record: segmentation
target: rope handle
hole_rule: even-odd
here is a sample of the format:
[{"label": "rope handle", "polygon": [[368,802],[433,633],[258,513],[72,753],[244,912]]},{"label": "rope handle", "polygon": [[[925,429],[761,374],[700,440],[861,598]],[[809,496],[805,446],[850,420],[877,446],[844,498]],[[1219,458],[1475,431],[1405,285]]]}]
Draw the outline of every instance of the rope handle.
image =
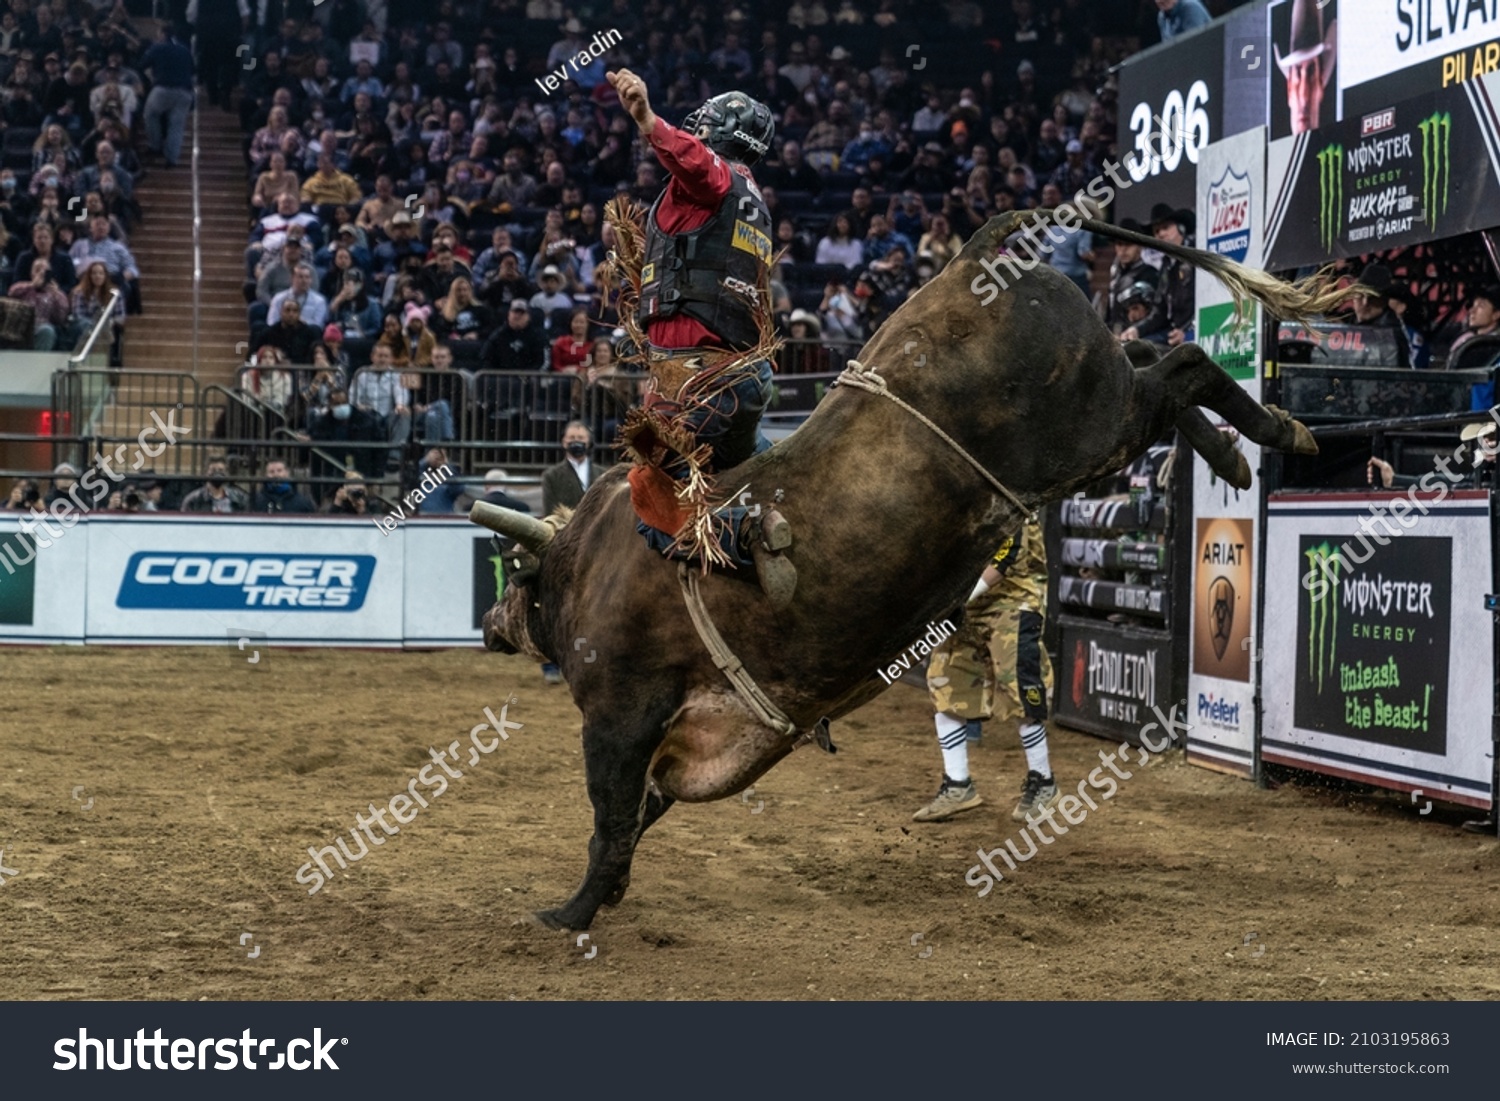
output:
[{"label": "rope handle", "polygon": [[954,439],[932,420],[891,391],[885,378],[879,374],[877,368],[867,368],[858,361],[851,359],[837,381],[888,399],[932,431],[982,476],[1001,495],[1027,516],[1027,522],[1035,522],[1038,510],[1027,505],[1001,482]]}]

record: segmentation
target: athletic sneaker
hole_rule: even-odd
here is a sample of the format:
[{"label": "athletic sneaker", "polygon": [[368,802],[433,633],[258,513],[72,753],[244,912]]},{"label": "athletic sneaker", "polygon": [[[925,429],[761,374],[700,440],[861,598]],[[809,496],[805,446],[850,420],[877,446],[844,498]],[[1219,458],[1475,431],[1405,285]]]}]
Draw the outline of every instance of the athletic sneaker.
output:
[{"label": "athletic sneaker", "polygon": [[1028,772],[1023,787],[1021,798],[1011,816],[1014,821],[1027,821],[1058,802],[1060,796],[1058,788],[1051,776],[1045,777],[1033,770]]},{"label": "athletic sneaker", "polygon": [[939,791],[933,800],[913,815],[913,821],[944,821],[959,813],[982,805],[983,799],[978,793],[971,779],[960,782],[953,781],[945,775]]}]

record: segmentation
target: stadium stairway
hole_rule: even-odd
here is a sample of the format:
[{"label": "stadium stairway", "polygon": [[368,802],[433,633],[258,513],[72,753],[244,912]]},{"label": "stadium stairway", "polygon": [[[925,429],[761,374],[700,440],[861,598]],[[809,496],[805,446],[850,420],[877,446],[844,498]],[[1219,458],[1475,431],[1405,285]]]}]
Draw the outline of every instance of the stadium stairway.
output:
[{"label": "stadium stairway", "polygon": [[[191,142],[193,133],[191,118],[181,161],[175,169],[152,163],[137,192],[145,220],[131,236],[131,247],[139,266],[143,313],[127,318],[123,366],[128,369],[187,374],[196,377],[200,389],[215,384],[233,387],[247,333],[246,306],[243,296],[243,247],[247,238],[246,173],[236,115],[206,107],[195,114],[199,147],[200,258],[201,270],[198,356],[195,366],[193,320],[194,260]],[[170,407],[165,379],[132,379],[124,378],[100,426],[108,436],[134,435],[149,423],[152,407],[164,411]]]}]

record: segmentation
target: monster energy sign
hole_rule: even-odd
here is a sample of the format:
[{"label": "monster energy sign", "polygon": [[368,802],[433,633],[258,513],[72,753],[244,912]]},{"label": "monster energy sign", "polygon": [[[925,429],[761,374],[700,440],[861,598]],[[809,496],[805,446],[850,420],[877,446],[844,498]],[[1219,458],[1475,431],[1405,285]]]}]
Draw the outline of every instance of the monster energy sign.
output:
[{"label": "monster energy sign", "polygon": [[1317,156],[1319,175],[1319,222],[1320,240],[1325,250],[1331,252],[1343,230],[1343,169],[1342,165],[1344,148],[1341,144],[1333,144],[1322,150]]},{"label": "monster energy sign", "polygon": [[[1391,106],[1366,117],[1351,117],[1310,133],[1274,142],[1268,160],[1268,194],[1273,197],[1267,220],[1267,267],[1276,270],[1358,256],[1490,227],[1500,222],[1500,184],[1490,157],[1484,154],[1495,123],[1478,115],[1462,88],[1452,87]],[[1475,153],[1454,161],[1454,147]]]},{"label": "monster energy sign", "polygon": [[1300,536],[1301,563],[1294,693],[1294,720],[1297,727],[1428,753],[1446,753],[1452,539],[1404,535],[1394,538],[1382,535],[1385,545],[1367,537]]},{"label": "monster energy sign", "polygon": [[1452,117],[1450,112],[1433,113],[1419,124],[1422,138],[1423,190],[1423,207],[1429,229],[1435,232],[1438,228],[1439,216],[1447,210],[1449,189],[1451,185],[1451,147]]}]

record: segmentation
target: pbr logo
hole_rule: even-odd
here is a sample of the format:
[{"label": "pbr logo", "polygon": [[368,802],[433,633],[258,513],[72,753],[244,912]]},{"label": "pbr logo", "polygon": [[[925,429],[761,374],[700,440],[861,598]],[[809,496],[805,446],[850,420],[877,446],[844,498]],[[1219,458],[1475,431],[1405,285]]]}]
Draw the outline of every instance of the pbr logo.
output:
[{"label": "pbr logo", "polygon": [[1251,232],[1251,181],[1248,173],[1238,173],[1227,165],[1223,176],[1210,186],[1208,197],[1209,211],[1208,250],[1237,262],[1244,262],[1249,249]]},{"label": "pbr logo", "polygon": [[128,562],[116,602],[119,608],[189,611],[281,609],[285,611],[358,611],[364,603],[375,567],[375,557],[368,555],[331,556],[235,553],[136,552]]}]

